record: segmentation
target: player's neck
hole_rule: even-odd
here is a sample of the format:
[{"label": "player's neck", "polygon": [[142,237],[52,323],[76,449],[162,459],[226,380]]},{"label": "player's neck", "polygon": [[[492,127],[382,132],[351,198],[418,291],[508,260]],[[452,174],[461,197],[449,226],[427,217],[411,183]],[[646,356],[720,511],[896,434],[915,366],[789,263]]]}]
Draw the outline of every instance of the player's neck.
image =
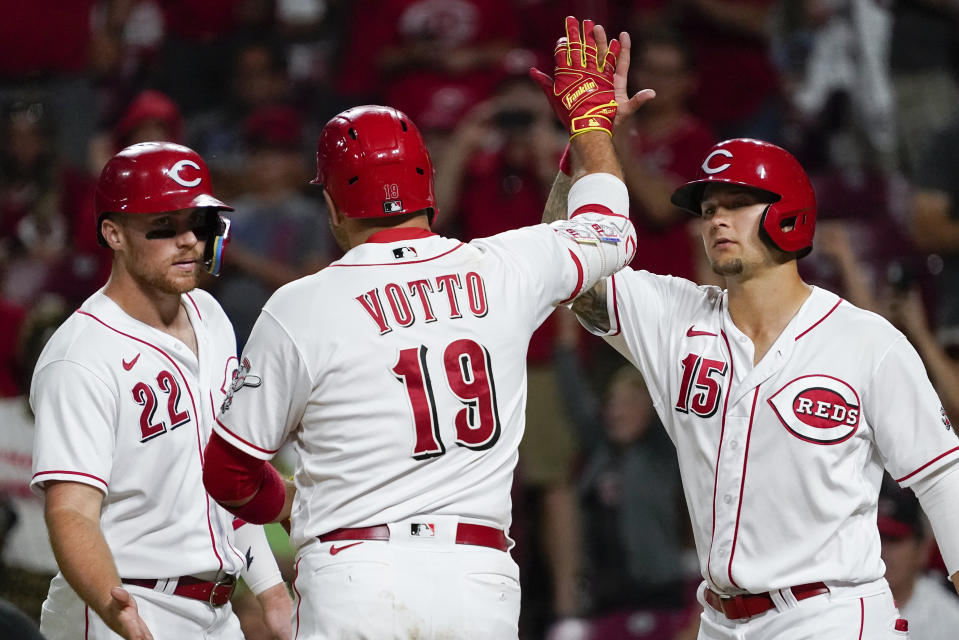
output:
[{"label": "player's neck", "polygon": [[767,270],[746,280],[727,279],[729,313],[737,328],[752,340],[755,348],[755,359],[757,363],[786,327],[812,292],[812,288],[800,278],[793,261]]},{"label": "player's neck", "polygon": [[104,294],[110,298],[129,316],[147,325],[177,337],[187,344],[195,343],[195,338],[185,340],[184,331],[188,330],[192,334],[192,326],[182,305],[180,295],[159,290],[135,279],[130,274],[115,266],[104,289]]},{"label": "player's neck", "polygon": [[400,221],[395,224],[380,225],[362,224],[363,223],[352,225],[347,228],[350,246],[352,248],[364,243],[373,235],[378,232],[390,229],[408,228],[430,230],[429,222],[426,215],[419,215]]}]

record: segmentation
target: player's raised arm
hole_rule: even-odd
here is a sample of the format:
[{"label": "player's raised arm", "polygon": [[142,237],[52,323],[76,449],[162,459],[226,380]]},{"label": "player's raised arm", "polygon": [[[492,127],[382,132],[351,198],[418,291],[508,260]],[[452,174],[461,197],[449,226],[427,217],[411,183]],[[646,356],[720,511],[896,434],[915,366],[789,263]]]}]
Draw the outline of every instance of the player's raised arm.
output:
[{"label": "player's raised arm", "polygon": [[[583,45],[585,50],[595,50],[597,58],[604,61],[604,74],[600,95],[589,99],[590,110],[598,113],[603,118],[595,120],[594,128],[609,135],[591,133],[580,135],[571,127],[571,139],[560,163],[560,170],[551,189],[543,214],[542,222],[547,223],[566,219],[570,189],[575,181],[591,173],[606,172],[622,178],[622,171],[612,146],[611,137],[613,129],[630,116],[647,101],[656,96],[654,91],[647,89],[639,91],[631,97],[627,94],[627,81],[630,58],[631,41],[628,33],[622,32],[619,39],[608,43],[604,28],[587,20],[584,24]],[[606,280],[601,280],[576,299],[572,308],[583,320],[595,327],[608,329],[609,321],[606,306]],[[540,71],[532,68],[531,76],[540,85],[560,119],[566,122],[564,96],[573,96],[581,89],[580,85],[561,87],[566,81],[556,82]],[[575,19],[567,18],[567,36],[556,44],[556,77],[570,77],[564,67],[566,60],[564,53],[579,44],[578,30],[574,29]],[[611,77],[608,72],[611,58],[614,71]],[[606,100],[611,94],[613,99],[613,108]]]},{"label": "player's raised arm", "polygon": [[[613,131],[617,130],[622,122],[626,121],[644,104],[655,96],[655,92],[650,89],[639,90],[631,98],[626,90],[631,53],[631,39],[628,33],[624,31],[619,34],[619,53],[616,60],[612,84],[614,100],[617,106],[613,122]],[[559,165],[560,169],[553,184],[543,213],[542,222],[548,223],[567,218],[566,205],[569,191],[573,181],[572,154],[571,147],[567,146]],[[606,34],[602,25],[594,25],[592,31],[598,54],[607,51],[608,47]],[[548,97],[553,93],[552,80],[545,74],[535,69],[531,69],[531,75]]]}]

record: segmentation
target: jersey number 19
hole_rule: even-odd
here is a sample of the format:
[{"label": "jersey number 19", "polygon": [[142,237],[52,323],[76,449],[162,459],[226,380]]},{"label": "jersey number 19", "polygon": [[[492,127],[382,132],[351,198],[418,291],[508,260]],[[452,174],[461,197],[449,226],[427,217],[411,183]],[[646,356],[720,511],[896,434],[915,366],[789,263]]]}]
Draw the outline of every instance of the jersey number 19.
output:
[{"label": "jersey number 19", "polygon": [[[443,356],[444,372],[449,389],[463,406],[453,417],[456,435],[456,444],[475,450],[487,450],[495,444],[500,434],[500,423],[490,357],[486,348],[472,340],[458,339],[447,346]],[[421,460],[444,454],[446,450],[439,433],[439,421],[431,378],[426,362],[427,346],[421,345],[401,350],[397,361],[391,370],[399,381],[404,385],[413,417],[415,440],[412,457]]]}]

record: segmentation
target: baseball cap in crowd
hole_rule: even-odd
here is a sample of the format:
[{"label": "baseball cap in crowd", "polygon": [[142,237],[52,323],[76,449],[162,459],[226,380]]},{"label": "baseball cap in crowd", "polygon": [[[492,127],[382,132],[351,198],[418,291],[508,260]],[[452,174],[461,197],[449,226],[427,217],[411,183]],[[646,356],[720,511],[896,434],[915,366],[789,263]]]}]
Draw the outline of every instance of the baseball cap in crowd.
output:
[{"label": "baseball cap in crowd", "polygon": [[878,504],[878,519],[877,523],[880,535],[885,538],[896,539],[903,539],[909,537],[921,538],[925,535],[922,512],[919,501],[911,490],[902,488],[887,474],[884,479],[881,487]]},{"label": "baseball cap in crowd", "polygon": [[183,120],[181,112],[175,103],[164,93],[153,90],[145,90],[139,94],[132,100],[115,126],[113,131],[114,145],[117,151],[135,142],[141,142],[149,140],[134,140],[130,137],[137,129],[150,122],[155,122],[166,130],[167,135],[163,141],[178,143],[182,142],[183,132]]},{"label": "baseball cap in crowd", "polygon": [[283,105],[271,105],[262,107],[256,110],[244,121],[243,130],[244,140],[250,149],[298,150],[302,145],[303,126],[302,119],[298,111],[291,107]]}]

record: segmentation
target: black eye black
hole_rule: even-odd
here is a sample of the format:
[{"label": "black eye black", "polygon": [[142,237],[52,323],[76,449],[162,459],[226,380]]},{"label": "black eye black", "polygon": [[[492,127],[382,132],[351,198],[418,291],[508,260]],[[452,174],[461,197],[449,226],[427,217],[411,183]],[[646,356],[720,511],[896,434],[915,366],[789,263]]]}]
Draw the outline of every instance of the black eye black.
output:
[{"label": "black eye black", "polygon": [[161,228],[157,229],[153,229],[148,231],[145,235],[147,239],[162,239],[171,238],[176,235],[175,230],[171,228]]}]

